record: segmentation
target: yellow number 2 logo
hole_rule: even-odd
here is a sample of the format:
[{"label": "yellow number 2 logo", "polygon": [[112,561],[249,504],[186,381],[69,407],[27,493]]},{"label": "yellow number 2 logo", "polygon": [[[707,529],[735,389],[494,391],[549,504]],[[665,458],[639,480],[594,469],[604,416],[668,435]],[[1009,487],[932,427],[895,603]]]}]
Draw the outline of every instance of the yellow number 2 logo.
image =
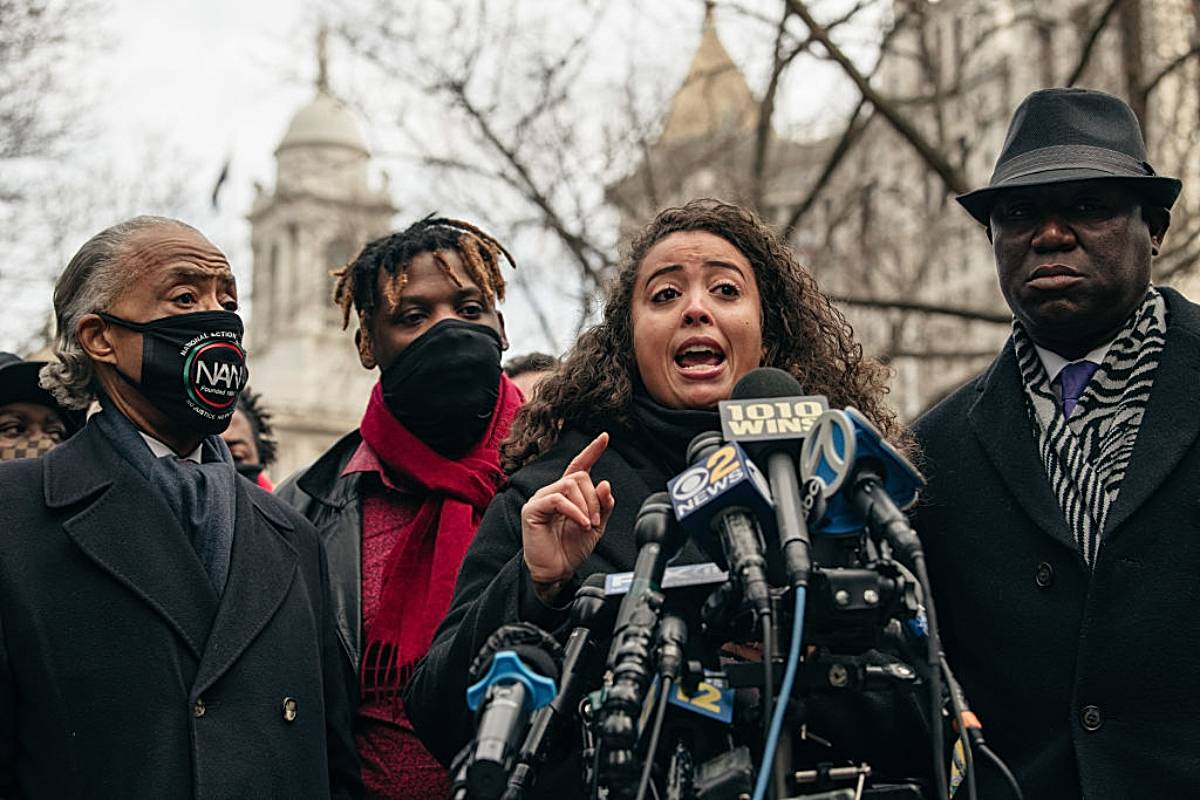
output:
[{"label": "yellow number 2 logo", "polygon": [[683,702],[714,714],[720,714],[721,690],[707,682],[701,682],[698,687],[697,693],[693,696],[686,695],[682,686],[677,689],[677,698]]},{"label": "yellow number 2 logo", "polygon": [[727,445],[720,448],[709,457],[706,465],[710,471],[709,483],[714,484],[732,472],[740,466],[735,449],[732,445]]}]

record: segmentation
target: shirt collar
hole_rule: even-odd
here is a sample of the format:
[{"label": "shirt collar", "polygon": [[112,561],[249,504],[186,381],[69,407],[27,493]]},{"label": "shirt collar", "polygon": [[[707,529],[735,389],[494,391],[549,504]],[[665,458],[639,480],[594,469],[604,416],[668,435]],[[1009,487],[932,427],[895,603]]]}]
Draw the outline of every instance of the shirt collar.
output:
[{"label": "shirt collar", "polygon": [[1098,365],[1102,364],[1115,338],[1104,343],[1089,352],[1081,358],[1069,360],[1058,354],[1035,344],[1035,348],[1051,384],[1057,379],[1063,368],[1069,364],[1087,361]]},{"label": "shirt collar", "polygon": [[[169,457],[177,457],[173,450],[160,441],[139,430],[138,432],[156,458]],[[195,448],[192,452],[179,458],[199,464],[202,463],[202,451],[203,443]]]},{"label": "shirt collar", "polygon": [[403,493],[405,490],[392,481],[379,455],[363,439],[341,472],[341,476],[345,476],[355,473],[374,473],[383,485],[390,490]]}]

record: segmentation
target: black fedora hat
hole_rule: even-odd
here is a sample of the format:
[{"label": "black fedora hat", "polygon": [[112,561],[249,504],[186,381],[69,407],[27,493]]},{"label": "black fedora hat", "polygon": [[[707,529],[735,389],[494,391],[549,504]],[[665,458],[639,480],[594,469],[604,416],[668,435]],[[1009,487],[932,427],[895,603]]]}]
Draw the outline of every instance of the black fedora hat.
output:
[{"label": "black fedora hat", "polygon": [[69,434],[73,434],[83,427],[87,415],[82,411],[68,409],[60,405],[53,395],[39,385],[39,371],[48,362],[36,361],[26,361],[11,353],[0,351],[0,406],[20,402],[42,405],[55,411],[67,428]]},{"label": "black fedora hat", "polygon": [[1183,186],[1178,179],[1157,175],[1146,159],[1145,146],[1138,121],[1131,108],[1118,98],[1100,91],[1071,88],[1055,88],[1033,91],[1016,109],[988,186],[959,196],[956,200],[977,220],[987,226],[996,194],[1007,189],[1093,179],[1117,179],[1125,181],[1147,202],[1155,206],[1170,209]]}]

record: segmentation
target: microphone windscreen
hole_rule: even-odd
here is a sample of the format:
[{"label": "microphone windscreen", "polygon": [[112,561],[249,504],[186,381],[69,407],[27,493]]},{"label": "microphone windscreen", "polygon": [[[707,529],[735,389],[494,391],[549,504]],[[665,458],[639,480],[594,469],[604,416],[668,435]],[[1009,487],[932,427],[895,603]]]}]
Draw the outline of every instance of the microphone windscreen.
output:
[{"label": "microphone windscreen", "polygon": [[[771,367],[761,367],[746,373],[734,386],[731,396],[732,400],[744,400],[802,396],[806,393],[796,378],[782,369]],[[767,469],[767,461],[774,452],[784,452],[794,457],[798,455],[801,443],[800,439],[765,439],[757,441],[747,441],[742,443],[745,450],[761,469]]]},{"label": "microphone windscreen", "polygon": [[529,623],[521,622],[505,625],[495,631],[487,640],[469,669],[469,680],[473,685],[488,674],[494,654],[506,650],[514,650],[526,664],[539,673],[553,679],[558,677],[557,661],[561,660],[561,648],[556,640],[549,633]]},{"label": "microphone windscreen", "polygon": [[590,575],[585,579],[580,589],[587,588],[598,588],[602,590],[605,588],[607,577],[607,573],[603,573],[597,572]]},{"label": "microphone windscreen", "polygon": [[782,369],[771,367],[760,367],[747,373],[735,384],[730,398],[734,400],[800,396],[806,394],[796,378]]},{"label": "microphone windscreen", "polygon": [[686,451],[686,460],[688,464],[695,464],[702,456],[705,451],[718,449],[725,443],[721,433],[717,431],[705,431],[697,435],[690,441]]},{"label": "microphone windscreen", "polygon": [[557,682],[559,678],[559,666],[556,660],[545,648],[533,645],[518,645],[511,648],[526,666],[538,673]]}]

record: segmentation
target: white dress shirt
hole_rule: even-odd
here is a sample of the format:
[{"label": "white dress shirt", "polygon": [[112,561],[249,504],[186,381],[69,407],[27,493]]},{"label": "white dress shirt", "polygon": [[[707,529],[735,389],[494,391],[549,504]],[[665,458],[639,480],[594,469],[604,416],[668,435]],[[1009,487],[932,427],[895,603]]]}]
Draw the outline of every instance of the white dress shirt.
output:
[{"label": "white dress shirt", "polygon": [[1069,360],[1058,354],[1035,344],[1036,351],[1046,372],[1056,399],[1061,403],[1061,385],[1057,380],[1062,370],[1066,365],[1085,361],[1101,365],[1116,337],[1092,350],[1081,358]]},{"label": "white dress shirt", "polygon": [[[173,450],[160,441],[139,430],[139,433],[155,457],[160,458],[168,456],[177,457]],[[195,450],[188,454],[179,458],[199,464],[202,463],[202,444],[195,448]]]}]

